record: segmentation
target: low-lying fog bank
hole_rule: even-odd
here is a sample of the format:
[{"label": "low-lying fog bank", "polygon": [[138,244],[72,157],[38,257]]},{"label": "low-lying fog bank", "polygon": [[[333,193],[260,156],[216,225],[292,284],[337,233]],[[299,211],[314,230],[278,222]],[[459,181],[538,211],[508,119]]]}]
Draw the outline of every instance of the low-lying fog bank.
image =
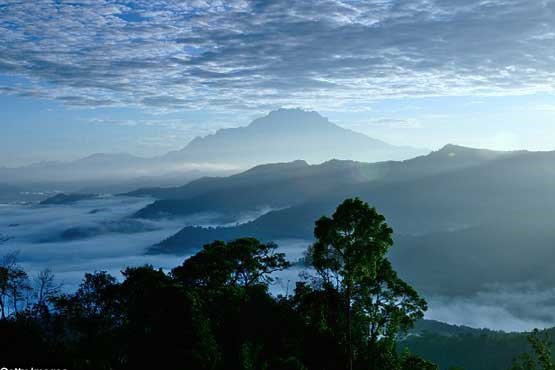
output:
[{"label": "low-lying fog bank", "polygon": [[[187,256],[178,256],[166,254],[145,255],[147,248],[174,234],[183,227],[189,225],[217,226],[218,214],[205,214],[184,219],[166,220],[136,220],[128,217],[149,203],[150,199],[127,197],[107,197],[99,199],[81,201],[70,205],[0,205],[0,256],[18,250],[20,263],[32,277],[45,268],[50,268],[66,290],[72,290],[78,285],[86,272],[105,270],[116,276],[124,267],[148,264],[168,270],[182,263]],[[493,286],[487,291],[476,292],[469,296],[451,297],[428,295],[429,309],[425,318],[474,327],[508,331],[522,331],[534,328],[551,327],[555,325],[555,290],[540,289],[531,284],[522,284],[518,286]],[[275,294],[292,295],[300,273],[310,274],[299,261],[310,244],[310,240],[291,240],[284,239],[275,241],[293,265],[290,269],[277,274],[272,290]],[[242,215],[236,222],[246,222],[269,210],[262,210],[256,213]]]},{"label": "low-lying fog bank", "polygon": [[[218,226],[218,214],[205,214],[184,219],[164,220],[137,220],[128,217],[152,201],[151,199],[128,197],[105,197],[97,199],[85,200],[66,205],[36,205],[0,204],[0,256],[17,250],[19,263],[32,275],[45,268],[50,268],[67,290],[75,288],[79,283],[86,272],[105,270],[117,276],[124,267],[147,264],[168,269],[181,263],[185,257],[168,255],[145,255],[147,248],[174,234],[183,227],[189,225]],[[261,215],[257,212],[240,216],[235,222],[246,222]]]}]

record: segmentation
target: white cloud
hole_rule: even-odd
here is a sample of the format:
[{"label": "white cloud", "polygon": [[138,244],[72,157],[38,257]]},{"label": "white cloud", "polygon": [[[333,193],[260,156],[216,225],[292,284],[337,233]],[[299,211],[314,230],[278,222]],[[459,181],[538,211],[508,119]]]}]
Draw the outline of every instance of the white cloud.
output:
[{"label": "white cloud", "polygon": [[535,328],[544,328],[553,327],[555,320],[555,289],[541,289],[529,284],[522,284],[510,286],[497,286],[485,291],[478,292],[468,297],[432,297],[428,298],[429,308],[425,318],[478,328],[487,328],[506,331],[529,331]]},{"label": "white cloud", "polygon": [[551,90],[555,84],[555,38],[555,2],[547,1],[379,0],[364,2],[351,0],[285,1],[136,1],[132,5],[115,0],[56,2],[44,0],[29,2],[0,1],[0,73],[25,79],[26,83],[1,87],[4,94],[28,95],[58,99],[69,105],[84,106],[144,106],[153,109],[179,110],[183,109],[264,110],[291,104],[330,109],[342,106],[345,101],[362,104],[375,99],[404,96],[479,95],[523,94]]},{"label": "white cloud", "polygon": [[[53,271],[59,280],[65,284],[67,289],[72,289],[80,282],[86,272],[106,270],[115,275],[125,267],[147,264],[168,269],[175,267],[184,260],[185,256],[161,255],[146,255],[147,249],[151,246],[174,234],[183,227],[189,225],[218,225],[219,214],[204,214],[176,220],[160,220],[156,221],[138,220],[129,220],[128,217],[153,200],[147,199],[124,197],[109,197],[100,199],[83,201],[70,205],[39,206],[33,205],[0,205],[0,256],[18,250],[21,263],[31,275],[47,267]],[[62,239],[63,232],[76,228],[86,231],[86,236]],[[236,222],[246,222],[260,216],[260,213],[242,214]]]}]

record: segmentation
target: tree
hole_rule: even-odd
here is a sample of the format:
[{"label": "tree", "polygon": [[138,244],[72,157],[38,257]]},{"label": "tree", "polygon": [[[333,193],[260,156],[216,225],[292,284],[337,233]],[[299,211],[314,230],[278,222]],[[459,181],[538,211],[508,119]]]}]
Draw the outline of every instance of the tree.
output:
[{"label": "tree", "polygon": [[186,284],[211,289],[216,289],[227,286],[239,286],[248,287],[259,284],[270,284],[273,280],[271,273],[281,271],[289,266],[284,254],[276,252],[277,246],[273,243],[263,243],[253,238],[242,238],[227,243],[222,241],[218,241],[205,245],[201,251],[188,259],[179,267],[172,270],[172,275]]},{"label": "tree", "polygon": [[519,357],[515,359],[511,370],[555,370],[555,365],[552,359],[552,344],[546,332],[541,332],[536,328],[527,338],[532,348],[533,352],[532,354],[528,353],[520,355]]},{"label": "tree", "polygon": [[64,341],[63,346],[70,352],[74,354],[72,359],[74,363],[81,364],[75,368],[92,369],[110,369],[119,366],[117,359],[119,355],[118,349],[121,342],[120,329],[124,319],[119,291],[119,284],[116,279],[105,271],[91,273],[87,273],[76,292],[72,294],[65,294],[55,298],[54,302],[56,326],[60,326]]},{"label": "tree", "polygon": [[[378,338],[393,341],[398,330],[408,328],[414,321],[422,316],[426,306],[425,301],[419,297],[414,289],[397,277],[385,255],[392,244],[392,230],[387,224],[384,217],[373,208],[359,199],[346,199],[338,207],[331,218],[325,216],[316,221],[315,232],[316,241],[309,250],[308,256],[320,278],[324,287],[333,287],[342,293],[345,319],[345,350],[347,358],[347,368],[352,370],[355,353],[353,344],[357,341],[357,347],[367,344],[369,353],[376,350]],[[352,338],[355,331],[356,338]]]},{"label": "tree", "polygon": [[2,258],[0,265],[0,302],[1,316],[4,321],[8,315],[8,306],[10,294],[10,282],[11,272],[17,265],[17,258],[18,252],[14,252],[6,254]]},{"label": "tree", "polygon": [[34,290],[35,296],[35,307],[37,312],[43,312],[48,309],[48,304],[61,292],[62,285],[55,282],[55,277],[49,268],[43,270],[38,273],[34,280],[35,284]]},{"label": "tree", "polygon": [[7,316],[6,313],[7,307],[8,287],[9,275],[9,271],[7,267],[2,265],[0,268],[0,304],[1,316],[2,320],[5,320]]},{"label": "tree", "polygon": [[28,275],[22,268],[18,266],[14,266],[8,273],[8,285],[9,297],[11,301],[13,309],[13,313],[17,314],[19,310],[19,305],[20,303],[32,289],[30,284]]},{"label": "tree", "polygon": [[11,309],[13,314],[17,314],[19,310],[19,303],[25,298],[27,293],[31,292],[31,287],[27,273],[18,265],[17,260],[18,252],[13,252],[5,255],[0,263],[0,306],[2,319],[7,318],[8,308],[8,303],[11,302]]},{"label": "tree", "polygon": [[[401,355],[399,370],[439,370],[438,366],[429,361],[426,360],[407,351],[406,351]],[[452,368],[449,370],[453,370]]]},{"label": "tree", "polygon": [[125,318],[122,330],[125,341],[125,348],[121,351],[125,354],[126,368],[171,368],[178,364],[186,368],[203,370],[215,368],[219,360],[219,352],[206,318],[203,313],[196,294],[182,287],[162,271],[148,266],[129,268],[121,272],[125,279],[120,286],[119,293],[121,301],[121,310]]},{"label": "tree", "polygon": [[400,331],[407,331],[415,321],[421,319],[427,307],[426,301],[418,295],[415,289],[398,277],[391,264],[387,259],[383,259],[378,268],[377,273],[374,278],[364,277],[356,287],[353,305],[353,310],[358,319],[368,331],[365,336],[371,345],[375,344],[379,339],[386,340],[393,344],[396,334]]}]

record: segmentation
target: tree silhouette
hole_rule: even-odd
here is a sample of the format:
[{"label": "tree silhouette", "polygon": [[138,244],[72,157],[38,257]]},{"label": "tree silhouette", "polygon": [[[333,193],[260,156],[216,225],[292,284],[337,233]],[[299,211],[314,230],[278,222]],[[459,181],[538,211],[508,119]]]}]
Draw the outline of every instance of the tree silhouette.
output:
[{"label": "tree silhouette", "polygon": [[392,244],[392,230],[387,224],[384,217],[366,203],[357,198],[346,200],[338,206],[331,218],[325,216],[317,220],[314,233],[317,240],[309,250],[309,258],[325,287],[333,287],[342,293],[345,319],[345,350],[347,358],[347,369],[352,369],[355,357],[355,344],[359,347],[368,346],[371,361],[376,357],[371,354],[378,349],[378,339],[381,338],[380,351],[386,342],[393,342],[396,334],[399,330],[408,328],[416,320],[422,317],[427,305],[413,288],[397,277],[385,255]]}]

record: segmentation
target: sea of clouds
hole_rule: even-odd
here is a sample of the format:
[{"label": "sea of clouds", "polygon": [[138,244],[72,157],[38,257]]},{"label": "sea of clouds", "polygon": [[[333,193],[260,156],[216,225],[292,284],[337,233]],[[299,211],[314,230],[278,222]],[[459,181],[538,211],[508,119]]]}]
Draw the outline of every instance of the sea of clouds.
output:
[{"label": "sea of clouds", "polygon": [[[174,220],[153,221],[139,220],[128,221],[128,217],[152,201],[148,199],[125,197],[106,197],[106,198],[82,201],[69,205],[0,205],[0,241],[0,255],[18,251],[18,261],[31,276],[45,268],[51,269],[67,290],[75,289],[86,272],[107,271],[115,275],[126,266],[136,266],[148,263],[157,267],[170,268],[180,263],[183,258],[169,255],[151,256],[145,255],[146,249],[150,246],[171,235],[183,227],[182,222]],[[79,228],[89,230],[87,237],[64,240],[63,233],[71,228]],[[134,225],[128,228],[130,222]]]},{"label": "sea of clouds", "polygon": [[[164,220],[143,220],[130,218],[135,212],[150,203],[152,199],[128,197],[107,197],[98,199],[82,201],[68,205],[0,204],[0,256],[17,251],[19,262],[32,277],[45,268],[51,269],[67,291],[75,290],[86,272],[107,271],[117,277],[121,277],[120,273],[125,267],[149,264],[167,271],[183,262],[188,257],[165,254],[153,255],[145,253],[149,247],[172,235],[185,226],[195,225],[206,226],[217,226],[218,214],[203,214],[182,219]],[[429,307],[426,318],[473,327],[509,331],[521,331],[553,326],[555,322],[555,290],[539,289],[527,283],[517,286],[496,286],[469,296],[459,297],[427,296]],[[300,280],[300,276],[315,274],[299,263],[294,263],[292,267],[275,275],[271,290],[274,294],[289,295],[293,294],[296,282]],[[299,262],[311,240],[287,240],[276,240],[280,251],[285,253],[289,261]],[[236,222],[248,222],[269,210],[264,209],[259,212],[240,215]],[[74,229],[86,231],[76,237],[64,238],[64,232]]]},{"label": "sea of clouds", "polygon": [[[221,223],[222,216],[215,213],[204,213],[177,219],[148,220],[131,218],[133,214],[154,200],[150,199],[118,196],[108,196],[101,198],[81,201],[65,205],[11,204],[0,204],[0,257],[9,253],[18,252],[18,262],[32,277],[45,268],[52,270],[67,292],[75,289],[87,272],[106,271],[118,277],[125,267],[149,264],[167,271],[183,262],[187,255],[146,254],[149,247],[176,233],[185,226],[223,226],[250,221],[272,210],[268,208],[242,213],[231,223]],[[286,252],[289,259],[295,261],[301,258],[308,242],[304,241],[287,240],[278,242],[282,251]],[[279,292],[283,279],[293,281],[298,273],[294,268],[284,273],[280,279],[276,279],[276,288]],[[78,230],[68,238],[67,231]]]}]

